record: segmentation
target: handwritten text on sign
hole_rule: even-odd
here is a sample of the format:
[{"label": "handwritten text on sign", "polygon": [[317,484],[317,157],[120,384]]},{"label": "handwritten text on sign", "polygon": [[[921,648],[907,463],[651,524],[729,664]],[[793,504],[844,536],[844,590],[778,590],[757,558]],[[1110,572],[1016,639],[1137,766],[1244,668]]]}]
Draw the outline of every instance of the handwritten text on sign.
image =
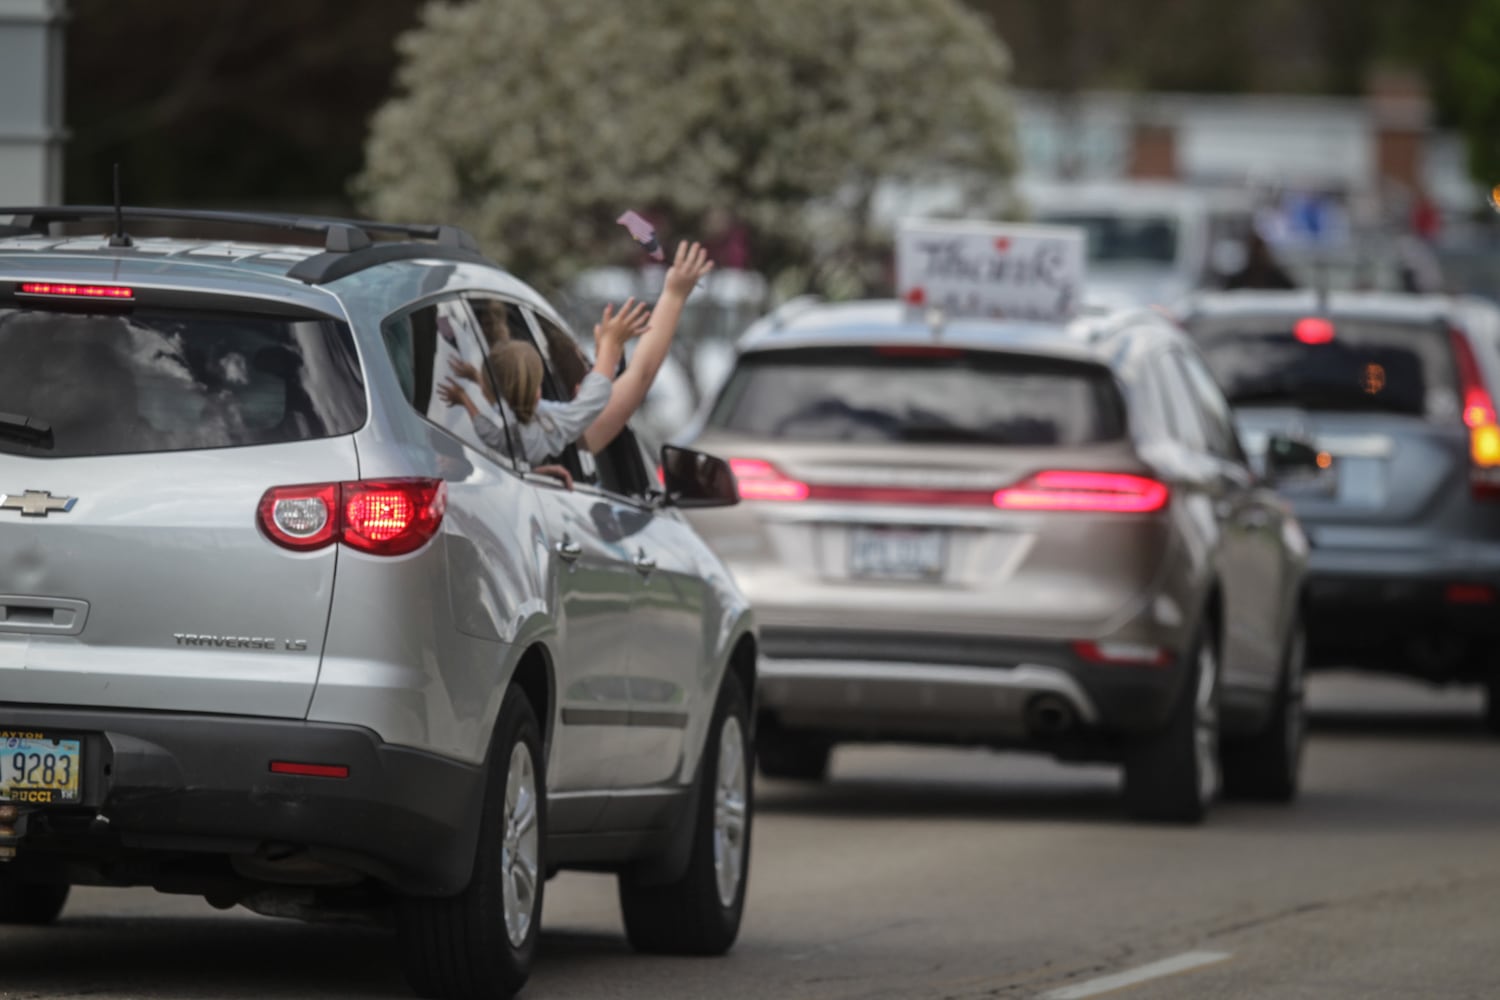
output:
[{"label": "handwritten text on sign", "polygon": [[898,296],[913,306],[939,308],[952,317],[1003,318],[1048,321],[1069,319],[1082,300],[1085,265],[1085,238],[1081,229],[1058,226],[1014,225],[916,220],[903,223],[898,231],[896,251]]}]

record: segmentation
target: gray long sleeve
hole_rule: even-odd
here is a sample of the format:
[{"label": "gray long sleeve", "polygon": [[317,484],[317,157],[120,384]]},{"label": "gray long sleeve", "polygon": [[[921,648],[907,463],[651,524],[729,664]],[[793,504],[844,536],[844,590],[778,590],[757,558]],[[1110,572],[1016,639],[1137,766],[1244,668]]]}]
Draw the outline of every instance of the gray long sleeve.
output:
[{"label": "gray long sleeve", "polygon": [[[590,372],[580,386],[575,398],[568,402],[545,400],[540,402],[533,420],[525,425],[519,422],[511,408],[502,401],[503,416],[514,437],[519,440],[525,461],[532,466],[560,453],[570,444],[576,442],[607,406],[612,389],[610,380],[596,372]],[[483,414],[475,413],[473,423],[477,434],[488,447],[507,453],[512,449],[504,429]]]}]

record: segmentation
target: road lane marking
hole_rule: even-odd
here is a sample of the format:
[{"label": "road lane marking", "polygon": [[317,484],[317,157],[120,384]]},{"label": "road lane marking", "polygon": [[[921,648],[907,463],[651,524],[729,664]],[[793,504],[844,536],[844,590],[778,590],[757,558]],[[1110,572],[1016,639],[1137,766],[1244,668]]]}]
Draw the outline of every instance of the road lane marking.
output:
[{"label": "road lane marking", "polygon": [[1039,1000],[1083,1000],[1139,985],[1148,981],[1199,969],[1225,961],[1231,957],[1230,953],[1196,951],[1184,953],[1130,970],[1090,980],[1042,994]]}]

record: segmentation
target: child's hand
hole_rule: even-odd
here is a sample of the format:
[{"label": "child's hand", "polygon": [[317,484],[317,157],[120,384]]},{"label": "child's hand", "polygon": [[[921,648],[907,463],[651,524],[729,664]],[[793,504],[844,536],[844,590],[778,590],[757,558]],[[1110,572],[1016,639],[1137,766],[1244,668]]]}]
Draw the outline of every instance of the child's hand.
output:
[{"label": "child's hand", "polygon": [[558,479],[566,490],[572,491],[573,487],[573,479],[569,471],[564,467],[557,465],[542,465],[531,469],[533,473]]},{"label": "child's hand", "polygon": [[700,280],[713,269],[714,265],[701,243],[679,243],[673,265],[668,269],[665,279],[663,292],[677,295],[685,299],[694,289]]},{"label": "child's hand", "polygon": [[472,414],[475,408],[466,391],[454,380],[450,378],[437,388],[439,399],[449,406],[461,406]]},{"label": "child's hand", "polygon": [[594,327],[594,336],[597,344],[610,343],[621,345],[628,340],[641,336],[647,329],[650,317],[650,310],[644,302],[637,302],[632,298],[627,300],[618,313],[614,313],[612,305],[606,305],[600,323]]},{"label": "child's hand", "polygon": [[480,373],[477,367],[461,358],[455,357],[450,360],[450,369],[455,376],[468,381],[478,383],[480,379]]}]

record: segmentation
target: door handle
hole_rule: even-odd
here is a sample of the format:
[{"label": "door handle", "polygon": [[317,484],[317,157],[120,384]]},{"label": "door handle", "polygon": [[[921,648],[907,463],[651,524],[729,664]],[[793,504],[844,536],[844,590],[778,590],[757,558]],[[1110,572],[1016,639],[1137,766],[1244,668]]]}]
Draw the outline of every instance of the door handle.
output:
[{"label": "door handle", "polygon": [[652,571],[656,568],[657,564],[655,559],[649,556],[642,550],[637,556],[634,561],[635,566],[638,571],[644,574]]},{"label": "door handle", "polygon": [[555,552],[564,560],[571,563],[579,559],[584,551],[581,544],[570,539],[565,539],[556,543],[554,547]]}]

